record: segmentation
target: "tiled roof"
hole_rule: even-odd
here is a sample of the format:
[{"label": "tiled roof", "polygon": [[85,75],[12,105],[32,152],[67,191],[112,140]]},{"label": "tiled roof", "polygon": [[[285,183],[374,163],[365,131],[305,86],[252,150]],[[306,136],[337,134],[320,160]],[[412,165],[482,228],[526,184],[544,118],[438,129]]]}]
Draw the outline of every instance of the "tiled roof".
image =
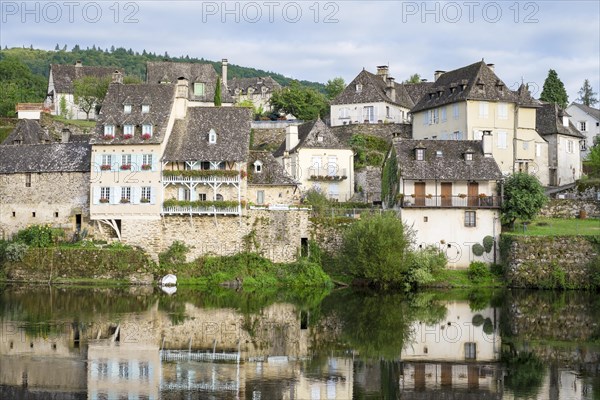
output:
[{"label": "tiled roof", "polygon": [[[176,83],[179,78],[186,78],[189,82],[189,98],[194,101],[209,102],[214,102],[215,90],[218,76],[212,64],[194,63],[166,62],[147,62],[147,83]],[[224,83],[221,81],[221,98],[223,103],[233,103],[233,99],[226,89]],[[204,83],[204,95],[200,96],[194,95],[194,83]]]},{"label": "tiled roof", "polygon": [[[248,184],[259,185],[286,185],[295,186],[299,184],[291,177],[287,174],[283,167],[270,152],[264,151],[253,151],[255,150],[249,152],[248,171]],[[261,172],[255,172],[255,162],[261,162]]]},{"label": "tiled roof", "polygon": [[411,111],[412,113],[460,101],[471,100],[496,101],[510,102],[532,107],[538,106],[538,102],[532,98],[526,86],[522,85],[517,91],[511,91],[484,61],[475,63],[452,71],[443,73],[429,88]]},{"label": "tiled roof", "polygon": [[23,145],[47,143],[53,141],[48,132],[48,131],[41,126],[38,120],[20,119],[13,130],[2,143],[2,145]]},{"label": "tiled roof", "polygon": [[557,105],[553,103],[542,103],[542,105],[536,112],[536,130],[542,135],[549,135],[558,134],[570,136],[578,138],[584,138],[584,134],[583,136],[569,120],[569,127],[564,127],[562,119],[563,115],[568,117],[568,114]]},{"label": "tiled roof", "polygon": [[228,88],[231,95],[235,95],[236,90],[238,90],[242,93],[239,94],[248,94],[248,89],[251,88],[254,90],[254,93],[262,93],[262,88],[265,87],[268,94],[276,90],[281,88],[281,85],[272,78],[268,76],[265,77],[251,78],[235,78],[231,79],[228,83]]},{"label": "tiled roof", "polygon": [[414,107],[421,99],[424,95],[428,93],[434,85],[434,82],[422,82],[418,83],[403,83],[401,84],[408,95],[412,104],[410,108]]},{"label": "tiled roof", "polygon": [[[185,119],[176,120],[163,157],[163,161],[247,161],[248,156],[252,114],[251,109],[240,107],[189,107]],[[209,133],[212,128],[217,135],[216,144],[209,143]]]},{"label": "tiled roof", "polygon": [[[91,140],[91,144],[161,143],[165,136],[168,122],[175,97],[175,84],[128,84],[112,83],[109,88],[98,117],[95,132]],[[140,125],[149,123],[153,125],[152,137],[148,140],[142,140]],[[123,127],[126,123],[136,126],[134,138],[130,139],[123,139]],[[104,140],[104,126],[108,124],[116,126],[115,138],[111,140]],[[131,114],[125,114],[124,110],[125,103],[131,105]],[[145,114],[142,113],[142,105],[150,105],[150,112]]]},{"label": "tiled roof", "polygon": [[112,78],[112,74],[117,70],[123,73],[123,70],[115,67],[87,66],[83,66],[52,64],[50,68],[56,93],[73,93],[73,82],[77,79],[87,76],[92,76],[101,78],[106,77]]},{"label": "tiled roof", "polygon": [[56,172],[90,172],[90,165],[91,147],[88,143],[75,142],[71,143],[57,143],[14,146],[0,146],[0,173],[5,174],[17,173]]},{"label": "tiled roof", "polygon": [[571,103],[571,105],[577,107],[594,118],[598,121],[600,121],[600,109],[598,109],[574,102],[575,103]]},{"label": "tiled roof", "polygon": [[[338,140],[331,130],[320,118],[315,121],[308,122],[298,126],[298,144],[288,152],[293,153],[302,148],[344,149],[351,149],[351,147],[343,144]],[[274,156],[277,157],[283,156],[286,144],[284,140],[278,149],[275,151]]]},{"label": "tiled roof", "polygon": [[[503,176],[495,160],[491,157],[483,157],[482,141],[454,140],[405,140],[401,139],[394,141],[393,145],[395,149],[401,174],[404,179],[421,179],[428,180],[432,179],[443,180],[497,180]],[[424,160],[418,161],[415,157],[415,151],[416,147],[425,148]],[[473,150],[473,161],[465,161],[464,154]]]}]

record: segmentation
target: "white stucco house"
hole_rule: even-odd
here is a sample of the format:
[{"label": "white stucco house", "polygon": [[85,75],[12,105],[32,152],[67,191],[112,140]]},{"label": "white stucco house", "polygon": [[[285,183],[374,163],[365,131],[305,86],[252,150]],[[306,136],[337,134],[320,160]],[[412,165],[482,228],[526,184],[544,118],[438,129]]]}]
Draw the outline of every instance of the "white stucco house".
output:
[{"label": "white stucco house", "polygon": [[578,131],[584,136],[584,141],[581,148],[581,155],[582,159],[585,159],[589,153],[589,148],[593,146],[595,140],[600,140],[600,109],[591,107],[577,103],[572,103],[565,109],[569,115],[569,118]]}]

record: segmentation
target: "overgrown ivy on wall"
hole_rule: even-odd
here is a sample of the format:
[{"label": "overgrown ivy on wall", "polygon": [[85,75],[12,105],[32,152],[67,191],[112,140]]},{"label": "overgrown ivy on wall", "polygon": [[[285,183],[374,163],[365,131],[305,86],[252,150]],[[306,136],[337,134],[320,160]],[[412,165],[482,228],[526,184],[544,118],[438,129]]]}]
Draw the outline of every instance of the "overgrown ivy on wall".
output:
[{"label": "overgrown ivy on wall", "polygon": [[389,207],[393,207],[396,201],[396,197],[398,193],[398,187],[399,181],[397,157],[394,147],[392,146],[389,156],[384,165],[382,173],[381,198],[384,203]]}]

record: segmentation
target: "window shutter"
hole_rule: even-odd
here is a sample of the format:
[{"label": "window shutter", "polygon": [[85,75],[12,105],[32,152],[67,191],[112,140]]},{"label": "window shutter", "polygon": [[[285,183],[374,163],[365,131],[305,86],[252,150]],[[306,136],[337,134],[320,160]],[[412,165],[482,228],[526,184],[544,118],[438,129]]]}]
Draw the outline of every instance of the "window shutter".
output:
[{"label": "window shutter", "polygon": [[94,187],[93,196],[93,204],[99,204],[100,195],[101,189],[100,187]]},{"label": "window shutter", "polygon": [[102,164],[102,155],[98,154],[96,154],[94,158],[94,166],[92,167],[92,171],[100,171],[100,167]]},{"label": "window shutter", "polygon": [[131,203],[134,204],[139,204],[140,202],[141,188],[134,186],[132,186],[131,189]]},{"label": "window shutter", "polygon": [[185,200],[185,189],[183,187],[179,187],[181,188],[178,188],[178,200]]},{"label": "window shutter", "polygon": [[111,199],[110,203],[113,204],[117,204],[120,202],[121,196],[121,187],[114,187],[112,188],[111,189]]},{"label": "window shutter", "polygon": [[154,187],[150,187],[150,204],[156,204],[156,188]]}]

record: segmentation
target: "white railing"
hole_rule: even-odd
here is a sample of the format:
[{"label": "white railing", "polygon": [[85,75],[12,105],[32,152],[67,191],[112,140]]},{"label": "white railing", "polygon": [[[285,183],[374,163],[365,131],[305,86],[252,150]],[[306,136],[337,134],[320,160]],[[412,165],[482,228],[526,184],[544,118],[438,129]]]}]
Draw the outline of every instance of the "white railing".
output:
[{"label": "white railing", "polygon": [[210,206],[201,207],[195,206],[171,206],[167,207],[162,207],[162,214],[177,215],[212,215],[216,214],[227,215],[241,215],[241,207],[239,206],[228,207]]},{"label": "white railing", "polygon": [[313,208],[309,205],[299,205],[277,204],[270,204],[268,205],[250,205],[248,209],[255,210],[262,210],[283,211],[309,211]]},{"label": "white railing", "polygon": [[183,361],[187,360],[200,361],[231,361],[240,362],[240,352],[235,352],[228,353],[224,352],[214,352],[210,351],[202,352],[196,352],[180,350],[160,350],[161,361]]},{"label": "white railing", "polygon": [[163,175],[162,179],[164,183],[224,183],[239,183],[240,179],[239,175],[235,176],[222,176],[218,175],[202,176],[179,176]]}]

